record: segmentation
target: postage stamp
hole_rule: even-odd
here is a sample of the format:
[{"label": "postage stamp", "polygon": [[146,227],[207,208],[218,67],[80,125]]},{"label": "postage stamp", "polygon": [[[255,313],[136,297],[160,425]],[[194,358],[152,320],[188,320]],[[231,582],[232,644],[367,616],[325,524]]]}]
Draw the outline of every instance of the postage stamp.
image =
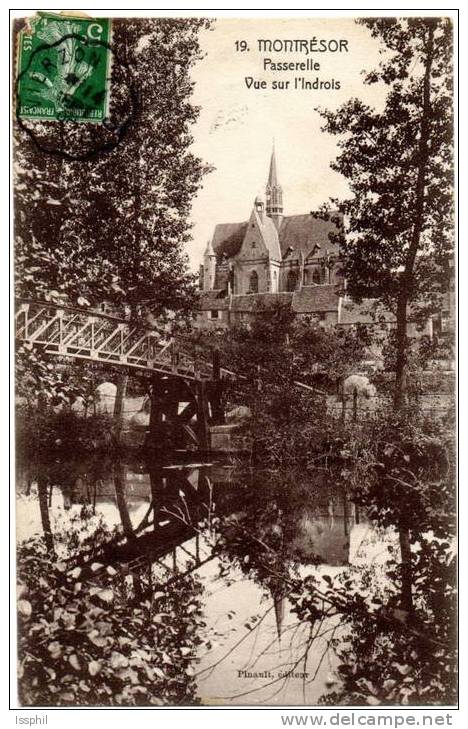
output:
[{"label": "postage stamp", "polygon": [[17,116],[24,119],[90,122],[100,124],[108,117],[110,82],[111,49],[110,45],[111,19],[60,16],[48,13],[39,13],[20,34],[18,52]]}]

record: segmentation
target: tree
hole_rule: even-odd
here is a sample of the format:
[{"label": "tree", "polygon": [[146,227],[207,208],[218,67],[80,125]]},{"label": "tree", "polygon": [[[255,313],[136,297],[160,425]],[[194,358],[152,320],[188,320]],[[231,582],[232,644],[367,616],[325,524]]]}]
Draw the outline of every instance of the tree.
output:
[{"label": "tree", "polygon": [[338,235],[344,254],[344,272],[347,278],[349,292],[357,301],[372,297],[396,314],[396,351],[394,405],[399,409],[404,401],[409,340],[407,330],[409,312],[426,314],[435,308],[438,296],[447,290],[449,257],[453,255],[452,86],[452,27],[449,18],[426,18],[371,18],[359,20],[382,44],[383,60],[378,68],[367,74],[366,83],[382,83],[387,90],[383,110],[373,109],[358,99],[352,99],[336,111],[320,110],[325,122],[324,131],[339,136],[340,153],[331,167],[347,178],[353,197],[334,204],[346,223]]},{"label": "tree", "polygon": [[[148,313],[158,317],[190,317],[195,297],[194,277],[189,273],[184,246],[190,239],[190,205],[208,168],[189,150],[193,140],[190,131],[200,111],[191,102],[193,87],[190,74],[193,65],[201,56],[198,34],[209,22],[202,19],[114,19],[113,25],[110,123],[115,123],[125,114],[130,115],[130,124],[124,139],[112,149],[84,160],[74,161],[40,151],[22,129],[15,129],[15,260],[17,297],[64,300],[83,306],[94,306],[105,300],[121,311],[130,306],[132,317],[146,321]],[[102,132],[102,125],[78,125],[72,122],[36,122],[35,132],[44,136],[51,147],[60,148],[64,142],[74,153]]]},{"label": "tree", "polygon": [[[377,418],[348,449],[348,463],[343,463],[343,475],[353,501],[365,507],[367,516],[389,537],[384,560],[354,566],[338,577],[321,575],[327,585],[312,577],[297,586],[294,596],[299,617],[313,621],[325,604],[333,609],[344,629],[334,648],[339,660],[334,692],[321,700],[330,705],[389,704],[452,704],[456,702],[457,679],[456,632],[456,584],[455,533],[456,513],[453,485],[454,466],[453,447],[444,434],[444,425],[414,415],[413,419],[399,412]],[[402,534],[407,541],[407,547],[402,544]],[[394,537],[398,531],[399,544]]]},{"label": "tree", "polygon": [[[193,291],[192,277],[188,275],[183,247],[190,237],[189,215],[191,202],[207,169],[189,150],[193,140],[189,130],[200,111],[189,101],[194,87],[190,77],[191,67],[201,57],[197,33],[208,21],[197,19],[129,19],[113,21],[111,105],[119,104],[115,97],[128,95],[134,89],[135,98],[127,110],[131,117],[129,129],[123,140],[113,149],[86,160],[72,161],[39,152],[24,132],[17,132],[17,212],[16,216],[18,291],[25,296],[47,295],[54,290],[67,295],[73,302],[84,298],[93,303],[106,299],[117,305],[144,306],[154,313],[161,314],[169,310],[188,311]],[[62,128],[68,145],[83,146],[84,134],[68,121]],[[97,133],[90,124],[89,134]]]}]

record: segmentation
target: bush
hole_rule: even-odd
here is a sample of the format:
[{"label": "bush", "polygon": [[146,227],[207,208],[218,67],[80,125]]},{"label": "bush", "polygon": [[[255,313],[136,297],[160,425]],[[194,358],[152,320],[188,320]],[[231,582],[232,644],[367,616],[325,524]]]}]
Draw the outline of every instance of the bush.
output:
[{"label": "bush", "polygon": [[200,585],[195,576],[178,576],[145,599],[137,599],[132,578],[111,567],[95,562],[86,567],[72,566],[85,542],[100,543],[111,535],[101,522],[90,522],[85,508],[80,516],[76,516],[55,537],[55,551],[48,549],[43,539],[30,539],[18,548],[19,694],[23,706],[100,706],[122,706],[197,703],[191,665],[200,640],[197,635],[201,622]]},{"label": "bush", "polygon": [[39,462],[50,457],[51,452],[59,456],[69,456],[88,453],[102,448],[108,451],[112,441],[111,431],[112,427],[112,418],[108,415],[94,415],[84,418],[69,410],[61,410],[57,412],[52,408],[21,407],[17,409],[16,422],[16,433],[17,455],[20,460],[31,462]]}]

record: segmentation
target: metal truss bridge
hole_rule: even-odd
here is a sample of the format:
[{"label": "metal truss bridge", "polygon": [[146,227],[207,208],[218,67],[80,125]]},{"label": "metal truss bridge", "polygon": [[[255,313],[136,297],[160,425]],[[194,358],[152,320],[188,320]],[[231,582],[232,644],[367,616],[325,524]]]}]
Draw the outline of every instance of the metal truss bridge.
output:
[{"label": "metal truss bridge", "polygon": [[[71,358],[114,367],[150,373],[152,381],[151,392],[150,443],[162,443],[161,433],[171,428],[188,434],[200,449],[209,450],[210,426],[224,424],[223,378],[232,378],[240,382],[246,378],[220,366],[219,352],[215,349],[195,345],[182,337],[172,335],[167,331],[107,314],[54,303],[23,300],[18,300],[15,309],[15,340],[31,348],[38,348],[48,355]],[[309,394],[324,394],[303,383],[292,383]]]},{"label": "metal truss bridge", "polygon": [[186,379],[213,379],[220,374],[213,369],[217,366],[200,349],[196,350],[180,337],[175,337],[161,329],[153,328],[108,314],[58,304],[20,300],[16,302],[15,321],[15,340],[31,346],[41,347],[47,354],[60,356],[163,374],[168,374]]}]

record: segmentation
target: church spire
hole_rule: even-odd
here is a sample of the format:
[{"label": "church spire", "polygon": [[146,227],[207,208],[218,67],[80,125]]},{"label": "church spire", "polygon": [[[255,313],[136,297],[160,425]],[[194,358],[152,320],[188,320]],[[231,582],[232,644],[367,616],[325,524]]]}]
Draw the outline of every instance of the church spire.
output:
[{"label": "church spire", "polygon": [[276,161],[275,146],[273,141],[273,144],[268,179],[266,187],[266,213],[273,221],[277,229],[280,227],[283,213],[283,208],[282,189],[278,181],[277,165]]},{"label": "church spire", "polygon": [[275,144],[273,140],[273,145],[270,163],[270,166],[268,182],[267,184],[271,187],[278,186],[277,175],[276,157],[275,152]]}]

